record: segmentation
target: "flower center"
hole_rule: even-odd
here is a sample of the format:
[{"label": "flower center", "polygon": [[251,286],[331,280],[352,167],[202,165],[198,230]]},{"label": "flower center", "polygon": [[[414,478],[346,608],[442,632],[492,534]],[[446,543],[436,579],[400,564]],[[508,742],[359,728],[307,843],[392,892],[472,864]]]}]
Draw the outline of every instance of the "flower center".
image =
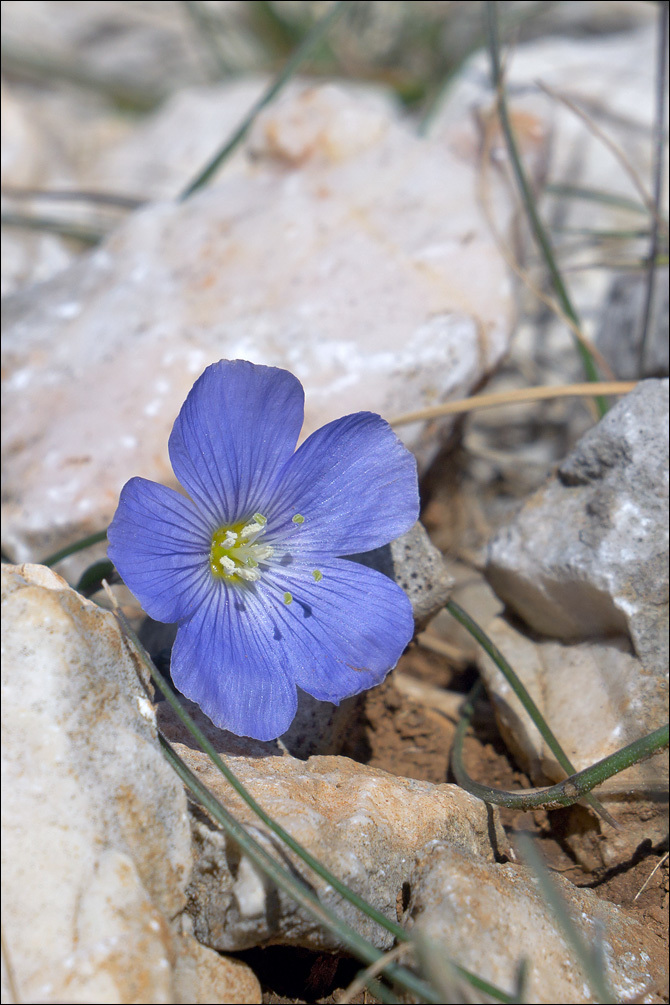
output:
[{"label": "flower center", "polygon": [[221,527],[213,534],[210,555],[210,567],[214,576],[232,581],[241,581],[254,582],[260,579],[261,573],[258,565],[273,556],[274,547],[256,542],[264,533],[267,520],[262,514],[256,512],[249,523],[241,522],[228,527]]}]

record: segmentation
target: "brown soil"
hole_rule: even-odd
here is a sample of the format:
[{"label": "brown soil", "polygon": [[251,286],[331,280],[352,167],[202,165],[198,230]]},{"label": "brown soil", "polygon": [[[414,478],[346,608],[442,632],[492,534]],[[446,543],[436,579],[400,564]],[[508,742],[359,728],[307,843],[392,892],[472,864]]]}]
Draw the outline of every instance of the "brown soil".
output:
[{"label": "brown soil", "polygon": [[[455,724],[442,713],[408,698],[395,683],[399,673],[453,691],[467,692],[474,678],[474,671],[455,672],[445,658],[413,646],[403,657],[398,666],[383,685],[366,694],[359,726],[345,753],[358,760],[399,775],[437,782],[454,781],[448,768]],[[587,872],[572,858],[563,836],[576,825],[575,810],[521,812],[502,809],[501,817],[512,846],[515,834],[522,830],[537,836],[548,867],[568,877],[576,886],[592,888],[602,897],[626,908],[656,935],[667,940],[668,922],[668,861],[663,848],[639,848],[633,860],[608,871]],[[298,950],[275,947],[241,954],[252,966],[264,986],[264,1003],[335,1003],[361,967],[355,960]],[[470,776],[492,786],[509,790],[530,787],[530,779],[515,767],[498,733],[490,705],[486,699],[478,704],[472,730],[465,743],[465,760]],[[351,999],[356,1003],[378,1001],[367,991]]]}]

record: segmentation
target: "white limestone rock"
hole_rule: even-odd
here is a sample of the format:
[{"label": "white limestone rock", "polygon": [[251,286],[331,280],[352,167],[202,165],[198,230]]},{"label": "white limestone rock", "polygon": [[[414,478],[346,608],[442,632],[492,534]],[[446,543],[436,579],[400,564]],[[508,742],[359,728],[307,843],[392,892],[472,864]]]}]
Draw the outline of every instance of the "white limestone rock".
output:
[{"label": "white limestone rock", "polygon": [[[305,434],[339,415],[365,408],[389,416],[470,392],[496,365],[508,346],[512,306],[506,270],[478,206],[473,162],[451,152],[443,140],[424,140],[386,109],[361,102],[360,91],[326,85],[291,95],[266,111],[249,140],[249,163],[182,205],[159,204],[137,211],[97,250],[36,290],[7,298],[4,344],[4,462],[5,472],[4,545],[15,559],[29,559],[104,527],[112,517],[122,484],[134,474],[172,483],[166,450],[170,427],[192,383],[210,362],[225,356],[288,367],[304,382],[307,398]],[[434,425],[403,427],[401,435],[424,463],[440,442]]]},{"label": "white limestone rock", "polygon": [[10,969],[20,1001],[67,1002],[172,1002],[175,946],[170,921],[183,910],[192,861],[185,799],[181,785],[158,748],[154,713],[114,617],[78,595],[56,574],[41,566],[3,567],[2,713],[3,721],[3,929]]},{"label": "white limestone rock", "polygon": [[[532,875],[521,865],[495,863],[468,855],[457,847],[438,842],[422,856],[413,877],[411,898],[405,921],[433,943],[433,950],[510,993],[515,986],[520,960],[527,961],[528,971],[523,1001],[530,1003],[590,1003],[595,1001],[576,956],[561,932]],[[667,956],[662,942],[626,912],[588,890],[578,889],[556,872],[552,877],[580,934],[591,943],[602,932],[606,971],[617,1001],[656,1001],[667,981]]]},{"label": "white limestone rock", "polygon": [[[484,804],[456,786],[399,778],[341,757],[312,757],[303,762],[289,756],[275,757],[228,757],[228,764],[265,810],[345,883],[392,920],[397,920],[417,859],[437,840],[455,844],[469,860],[493,861],[494,851],[506,850],[506,840],[494,814]],[[202,944],[229,951],[273,943],[296,945],[317,950],[338,949],[337,941],[260,874],[246,857],[197,809],[191,811],[195,862],[188,897],[196,937]],[[197,776],[237,818],[249,826],[266,849],[307,879],[322,901],[380,948],[389,948],[394,938],[346,902],[289,851],[281,847],[235,793],[205,755],[179,743],[175,747]]]},{"label": "white limestone rock", "polygon": [[[639,194],[625,165],[611,152],[592,128],[560,99],[565,96],[580,107],[614,140],[625,144],[626,158],[646,178],[651,170],[653,151],[650,136],[655,113],[654,98],[656,24],[651,22],[624,32],[578,38],[560,34],[532,40],[511,47],[504,68],[511,116],[522,150],[529,156],[541,182],[567,182],[606,192],[615,192],[639,201]],[[460,135],[462,144],[479,142],[491,107],[490,61],[487,52],[478,52],[463,67],[431,124],[431,135]],[[603,205],[597,201],[579,199],[565,204],[568,217],[560,222],[586,226],[602,219]],[[498,128],[492,134],[491,157],[500,165],[507,161],[505,140]],[[630,212],[622,208],[606,207],[613,219],[630,225]],[[463,116],[464,108],[476,109],[479,114],[467,120]],[[542,136],[551,136],[551,143],[542,145]],[[576,277],[571,277],[571,293]]]},{"label": "white limestone rock", "polygon": [[263,1000],[260,983],[250,967],[241,960],[222,955],[199,944],[191,934],[184,934],[177,938],[177,954],[173,987],[173,1001],[179,1005],[261,1005]]}]

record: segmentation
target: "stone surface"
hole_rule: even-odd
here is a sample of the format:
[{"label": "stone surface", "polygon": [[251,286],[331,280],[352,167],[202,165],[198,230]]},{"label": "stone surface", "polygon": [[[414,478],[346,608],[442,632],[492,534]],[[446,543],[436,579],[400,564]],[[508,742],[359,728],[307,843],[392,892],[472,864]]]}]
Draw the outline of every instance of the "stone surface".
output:
[{"label": "stone surface", "polygon": [[3,567],[3,861],[2,876],[5,946],[20,1001],[111,1002],[172,1002],[174,939],[169,922],[183,910],[191,865],[190,837],[183,788],[159,752],[153,710],[114,618],[77,594],[56,574],[41,566]]},{"label": "stone surface", "polygon": [[260,1005],[263,999],[260,984],[250,967],[241,960],[223,956],[201,945],[190,935],[183,935],[177,939],[177,957],[173,987],[174,1001],[180,1005]]},{"label": "stone surface", "polygon": [[[627,168],[608,149],[596,132],[560,99],[565,97],[577,104],[608,136],[626,144],[626,158],[646,178],[650,176],[653,153],[649,138],[654,116],[654,86],[656,27],[653,22],[633,30],[599,37],[571,38],[564,34],[535,40],[511,47],[504,67],[513,126],[541,185],[566,182],[629,197],[639,203],[641,199]],[[489,55],[481,50],[464,65],[431,124],[432,135],[460,135],[461,143],[475,142],[486,126],[491,107]],[[564,205],[567,215],[560,224],[586,227],[602,220],[603,206],[598,200],[577,199]],[[502,132],[496,128],[491,137],[491,157],[499,165],[508,160]],[[638,225],[640,219],[624,208],[607,206],[604,211],[630,229],[632,219]],[[469,121],[461,116],[466,106],[478,112]],[[545,146],[540,142],[542,135],[551,135],[551,142]]]},{"label": "stone surface", "polygon": [[[486,806],[457,787],[399,778],[341,757],[313,757],[305,762],[287,756],[264,758],[228,758],[228,764],[266,811],[325,864],[339,878],[394,921],[406,895],[416,859],[438,839],[459,847],[468,860],[493,860],[493,844],[506,848],[504,835]],[[217,949],[238,950],[257,945],[282,943],[320,950],[336,949],[334,939],[290,900],[260,877],[253,866],[199,810],[192,810],[195,865],[188,896],[195,934],[200,942]],[[198,777],[236,817],[250,826],[265,848],[304,877],[327,905],[382,949],[391,946],[393,936],[359,913],[285,849],[278,851],[277,843],[203,754],[177,743],[177,750]]]},{"label": "stone surface", "polygon": [[[203,53],[195,31],[184,30],[184,19],[166,3],[120,5],[114,0],[102,0],[90,5],[71,0],[31,0],[27,3],[10,0],[2,8],[3,33],[11,56],[23,52],[43,54],[58,65],[76,69],[85,77],[89,73],[93,81],[113,81],[121,91],[143,103],[186,83],[202,79]],[[113,85],[108,91],[113,95]]]},{"label": "stone surface", "polygon": [[[502,618],[495,618],[486,631],[521,679],[577,771],[583,769],[667,722],[667,683],[663,675],[649,672],[632,653],[626,637],[571,644],[535,640],[519,631]],[[655,846],[663,842],[667,834],[667,804],[668,766],[667,751],[662,752],[606,781],[597,791],[598,798],[622,827],[616,831],[607,825],[603,831],[605,839],[596,839],[604,826],[593,816],[591,840],[567,841],[577,858],[589,868],[612,867],[631,858],[644,841]],[[504,742],[537,785],[552,784],[566,776],[498,668],[489,657],[480,652],[478,663],[494,708]],[[572,829],[577,833],[584,830],[584,825]]]},{"label": "stone surface", "polygon": [[[550,909],[541,897],[536,881],[524,867],[512,863],[500,864],[470,857],[461,849],[438,842],[421,857],[412,881],[412,892],[406,920],[434,943],[440,953],[508,992],[516,985],[517,967],[523,958],[529,966],[523,1001],[530,1003],[578,1003],[595,1002],[571,947],[561,935]],[[578,889],[557,873],[551,876],[567,905],[578,931],[592,944],[602,925],[607,973],[618,1001],[655,1001],[654,992],[662,993],[667,980],[667,958],[661,941],[617,906],[598,898],[594,891]]]},{"label": "stone surface", "polygon": [[[104,149],[89,168],[88,183],[106,191],[143,198],[148,201],[177,199],[202,169],[217,153],[224,139],[231,136],[272,81],[260,74],[228,80],[220,84],[186,88],[175,94],[128,134]],[[371,125],[373,142],[379,138],[380,122],[395,115],[395,103],[386,89],[352,83],[346,87],[352,98],[356,96],[356,108],[338,118],[338,97],[333,98],[334,128],[326,127],[316,139],[339,158],[356,152],[365,129]],[[256,130],[248,147],[242,146],[226,161],[225,177],[228,181],[235,174],[249,174],[249,155],[262,157],[268,153],[267,143],[276,156],[294,161],[309,158],[315,138],[313,131],[306,130],[303,117],[299,113],[278,129],[271,125],[269,132]],[[299,102],[308,84],[294,80],[284,92],[284,102]],[[214,133],[211,127],[212,121],[218,124]]]},{"label": "stone surface", "polygon": [[[361,91],[327,85],[287,96],[260,117],[246,150],[253,154],[244,171],[223,172],[216,184],[179,205],[157,204],[134,212],[102,246],[39,288],[6,298],[4,349],[4,545],[14,559],[34,558],[107,525],[124,482],[135,474],[172,484],[166,446],[170,428],[192,383],[209,363],[223,356],[288,367],[304,382],[307,401],[304,434],[341,414],[365,408],[389,416],[471,391],[497,364],[509,344],[512,306],[506,269],[478,207],[473,163],[451,153],[443,141],[419,139],[407,124],[374,101],[362,101]],[[402,427],[401,434],[424,464],[438,446],[438,425]]]},{"label": "stone surface", "polygon": [[62,97],[54,94],[44,95],[39,98],[3,83],[0,110],[2,130],[1,165],[3,225],[0,253],[1,273],[1,292],[3,297],[21,288],[47,280],[74,261],[86,246],[66,239],[58,234],[6,225],[4,216],[31,214],[36,217],[54,217],[54,209],[62,211],[62,218],[74,224],[82,222],[77,204],[64,207],[56,203],[23,199],[12,201],[6,195],[16,189],[72,189],[76,187],[74,148],[85,135],[92,132],[90,118],[86,113],[86,100],[82,101],[76,121],[72,122],[71,110]]},{"label": "stone surface", "polygon": [[496,535],[490,545],[487,575],[496,592],[536,631],[556,639],[573,640],[628,634],[644,669],[662,679],[668,671],[668,380],[644,380],[579,441],[547,485],[528,500],[511,523]]}]

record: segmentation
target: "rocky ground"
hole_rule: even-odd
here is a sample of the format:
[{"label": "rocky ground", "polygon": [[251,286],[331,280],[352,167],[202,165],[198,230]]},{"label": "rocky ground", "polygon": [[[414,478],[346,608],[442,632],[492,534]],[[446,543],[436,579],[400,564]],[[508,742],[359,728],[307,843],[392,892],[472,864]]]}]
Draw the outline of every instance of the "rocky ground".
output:
[{"label": "rocky ground", "polygon": [[[106,550],[102,542],[55,564],[55,572],[40,564],[50,554],[109,525],[124,481],[135,475],[175,484],[165,448],[182,400],[201,371],[219,357],[239,357],[288,368],[301,379],[307,394],[305,434],[347,411],[368,408],[391,419],[437,403],[480,393],[584,380],[571,330],[546,300],[551,289],[519,208],[494,115],[487,58],[469,11],[479,5],[359,5],[356,24],[340,25],[317,72],[335,80],[296,78],[253,127],[212,184],[184,202],[177,197],[262,92],[296,38],[277,15],[306,5],[3,3],[8,36],[3,105],[3,1002],[339,1002],[360,968],[340,942],[263,877],[195,803],[164,760],[156,738],[162,735],[267,849],[381,951],[394,938],[279,848],[150,688],[134,648],[125,640],[101,590],[85,597],[71,586]],[[578,770],[666,722],[668,673],[668,277],[657,267],[645,339],[640,345],[648,272],[656,39],[656,4],[498,4],[518,44],[506,68],[513,122],[526,168],[602,376],[640,380],[600,421],[589,399],[566,398],[397,425],[419,464],[423,525],[365,559],[392,577],[410,594],[417,636],[384,684],[337,707],[301,697],[297,719],[280,744],[244,740],[215,729],[193,705],[188,707],[262,807],[386,917],[433,939],[442,954],[509,991],[522,957],[530,962],[526,1001],[589,1002],[595,998],[516,847],[520,832],[530,834],[550,869],[583,937],[603,937],[606,968],[617,1002],[667,1002],[667,750],[605,782],[598,798],[619,824],[617,829],[581,805],[554,811],[493,810],[454,783],[451,751],[463,697],[479,674],[487,685],[465,742],[465,767],[474,780],[509,791],[559,782],[564,775],[552,754],[489,659],[443,607],[452,596],[491,636],[523,681]],[[175,630],[149,621],[122,583],[112,577],[113,593],[164,674]],[[441,101],[432,104],[447,62],[454,72]],[[489,1000],[458,987],[453,1000]],[[419,6],[427,29],[410,32]]]}]

